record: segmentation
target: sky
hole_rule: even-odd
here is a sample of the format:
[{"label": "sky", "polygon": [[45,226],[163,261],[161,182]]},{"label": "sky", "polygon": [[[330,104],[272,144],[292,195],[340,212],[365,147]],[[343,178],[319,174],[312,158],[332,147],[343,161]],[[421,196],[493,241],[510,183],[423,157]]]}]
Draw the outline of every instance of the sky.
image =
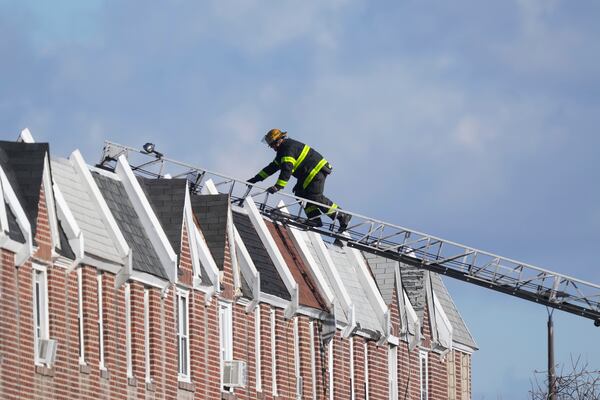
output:
[{"label": "sky", "polygon": [[[600,39],[600,2],[590,0],[570,1],[550,0],[454,1],[410,0],[380,1],[352,0],[267,2],[254,0],[157,2],[102,0],[0,1],[0,138],[11,141],[27,126],[37,141],[49,141],[52,154],[65,157],[78,147],[90,165],[99,161],[104,139],[139,147],[149,141],[168,157],[241,178],[250,178],[273,157],[259,140],[269,128],[278,127],[320,151],[334,166],[325,193],[349,210],[599,284],[600,264],[594,254],[600,240]],[[480,349],[473,357],[473,399],[526,399],[535,370],[546,369],[546,308],[460,282],[445,280]],[[555,312],[556,362],[569,364],[571,356],[587,359],[592,367],[600,370],[600,331],[590,320]]]}]

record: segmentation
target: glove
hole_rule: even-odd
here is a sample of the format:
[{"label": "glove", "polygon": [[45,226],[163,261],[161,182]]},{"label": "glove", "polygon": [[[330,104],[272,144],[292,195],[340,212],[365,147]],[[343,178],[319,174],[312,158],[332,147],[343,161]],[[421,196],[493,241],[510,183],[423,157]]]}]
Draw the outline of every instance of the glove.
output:
[{"label": "glove", "polygon": [[280,187],[276,185],[269,187],[267,190],[268,193],[273,194],[281,190],[281,187]]},{"label": "glove", "polygon": [[260,181],[260,178],[256,176],[255,176],[251,178],[246,181],[248,183],[252,184],[256,183]]}]

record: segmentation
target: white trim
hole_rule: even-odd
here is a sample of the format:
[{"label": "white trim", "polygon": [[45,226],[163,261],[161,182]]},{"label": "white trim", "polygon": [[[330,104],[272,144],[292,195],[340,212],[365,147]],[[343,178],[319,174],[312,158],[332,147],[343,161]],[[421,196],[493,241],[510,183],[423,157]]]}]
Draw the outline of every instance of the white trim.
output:
[{"label": "white trim", "polygon": [[[428,362],[428,353],[424,351],[419,351],[419,374],[420,380],[419,382],[420,400],[428,400],[429,385]],[[425,368],[423,368],[423,360],[425,363]],[[423,387],[426,390],[423,393]]]},{"label": "white trim", "polygon": [[[45,266],[37,264],[32,264],[32,288],[33,300],[32,298],[33,311],[32,320],[33,318],[34,354],[34,361],[36,365],[43,365],[39,357],[39,340],[45,340],[49,339],[49,308],[48,304],[49,300],[48,292],[47,269]],[[38,283],[38,276],[40,289],[39,304],[36,288],[36,283]],[[39,324],[38,326],[37,316],[39,312]]]},{"label": "white trim", "polygon": [[150,309],[149,302],[150,288],[144,288],[144,347],[145,371],[145,383],[152,383],[151,375],[150,356]]},{"label": "white trim", "polygon": [[311,361],[310,365],[311,371],[312,393],[312,399],[317,400],[316,383],[316,356],[315,345],[314,324],[314,320],[310,320],[309,323],[310,350],[310,357]]},{"label": "white trim", "polygon": [[265,303],[277,308],[284,309],[284,310],[288,307],[290,302],[273,295],[263,292],[261,292],[260,299],[261,303]]},{"label": "white trim", "polygon": [[70,247],[75,255],[75,259],[72,264],[73,268],[78,265],[80,261],[84,258],[84,241],[83,234],[78,224],[66,202],[56,182],[53,186],[54,197],[56,201],[56,208],[59,221],[63,222],[63,227]]},{"label": "white trim", "polygon": [[126,373],[128,378],[132,378],[133,376],[132,348],[131,315],[131,285],[128,281],[124,285],[125,309],[125,320],[126,350]]},{"label": "white trim", "polygon": [[52,179],[50,173],[49,155],[46,151],[44,158],[44,167],[42,177],[42,183],[44,190],[45,199],[48,217],[48,221],[51,234],[52,248],[52,252],[56,257],[55,248],[60,248],[60,239],[58,226],[57,211],[55,205],[53,190]]},{"label": "white trim", "polygon": [[366,340],[363,345],[364,357],[364,364],[365,396],[365,400],[369,400],[369,362],[368,355],[369,357],[368,343]]},{"label": "white trim", "polygon": [[195,243],[197,250],[197,255],[200,259],[200,264],[197,271],[197,277],[199,278],[201,274],[200,268],[203,266],[211,282],[210,283],[214,288],[216,292],[220,292],[219,270],[211,254],[201,230],[192,222],[193,243]]},{"label": "white trim", "polygon": [[271,348],[272,370],[272,392],[273,396],[278,396],[277,377],[277,369],[276,346],[276,312],[275,308],[270,308],[270,318],[271,340]]},{"label": "white trim", "polygon": [[350,364],[350,388],[351,400],[355,400],[355,371],[354,344],[354,336],[351,336],[349,339]]},{"label": "white trim", "polygon": [[[189,291],[177,288],[175,295],[177,315],[177,330],[178,352],[178,380],[186,382],[191,382],[191,372],[190,347],[189,314]],[[182,340],[185,341],[185,347],[184,362],[182,362],[182,348],[181,346]],[[181,301],[184,301],[185,308],[182,316]]]},{"label": "white trim", "polygon": [[78,324],[79,346],[79,365],[86,365],[85,356],[85,343],[84,320],[84,314],[83,310],[84,306],[83,301],[83,272],[82,268],[78,268],[76,272],[77,274],[78,298]]},{"label": "white trim", "polygon": [[266,250],[278,273],[285,285],[292,298],[291,302],[285,312],[285,316],[289,319],[294,315],[299,303],[299,299],[298,286],[281,253],[278,248],[252,198],[247,196],[244,202],[244,208],[247,212],[253,226]]},{"label": "white trim", "polygon": [[20,133],[16,141],[18,142],[29,143],[35,143],[35,141],[29,129],[28,128],[24,128]]},{"label": "white trim", "polygon": [[[183,227],[186,231],[189,245],[192,268],[194,278],[200,277],[201,273],[200,255],[199,252],[197,238],[196,227],[193,220],[193,213],[191,207],[191,202],[187,180],[186,181],[185,188],[184,205],[183,209],[182,234],[181,243],[183,243]],[[177,281],[179,281],[178,273],[177,275]]]},{"label": "white trim", "polygon": [[140,271],[134,271],[129,278],[132,280],[139,282],[145,285],[160,289],[162,291],[166,289],[170,284],[169,282],[150,274]]},{"label": "white trim", "polygon": [[329,383],[328,387],[329,395],[329,400],[335,400],[334,395],[334,346],[333,348],[335,337],[329,341],[328,348],[328,369]]},{"label": "white trim", "polygon": [[256,392],[262,392],[262,380],[261,373],[262,375],[261,344],[262,337],[261,328],[261,310],[260,306],[256,306],[254,311],[255,323],[255,343],[256,383]]},{"label": "white trim", "polygon": [[389,393],[389,400],[398,400],[398,350],[397,346],[393,345],[389,345],[388,350],[388,371]]},{"label": "white trim", "polygon": [[465,353],[469,355],[471,355],[478,349],[475,349],[471,347],[455,341],[453,343],[453,349]]},{"label": "white trim", "polygon": [[120,178],[127,193],[147,235],[165,269],[170,282],[176,282],[177,278],[177,256],[170,243],[162,227],[140,185],[129,165],[125,156],[121,155],[118,159],[115,171]]},{"label": "white trim", "polygon": [[220,348],[219,352],[220,366],[220,372],[221,390],[224,390],[223,378],[224,362],[233,360],[233,312],[231,303],[220,300],[218,304],[219,306],[219,338]]},{"label": "white trim", "polygon": [[[294,366],[295,378],[296,378],[295,382],[296,394],[300,393],[299,392],[298,384],[301,384],[301,375],[300,362],[301,364],[300,355],[299,328],[298,323],[298,318],[296,315],[293,319],[293,324],[294,346]],[[296,395],[296,399],[301,399],[301,396]]]},{"label": "white trim", "polygon": [[434,290],[432,290],[437,331],[437,342],[443,349],[444,354],[448,351],[452,349],[453,339],[453,328]]},{"label": "white trim", "polygon": [[2,186],[4,199],[8,204],[14,215],[25,239],[25,245],[20,248],[20,252],[15,253],[15,265],[20,266],[33,255],[33,247],[32,228],[24,210],[21,205],[2,167],[0,167],[0,179]]},{"label": "white trim", "polygon": [[79,263],[82,264],[95,267],[97,269],[112,273],[112,274],[117,275],[125,266],[118,264],[114,264],[113,262],[101,260],[97,258],[93,257],[86,253],[82,259],[81,259]]},{"label": "white trim", "polygon": [[[231,269],[232,267],[234,286],[236,294],[241,292],[242,285],[241,280],[241,276],[242,272],[240,266],[238,262],[237,254],[235,250],[235,245],[233,245],[235,239],[233,219],[233,215],[232,210],[228,203],[227,218],[226,231],[228,243],[230,251]],[[256,303],[258,302],[258,298],[256,298]]]},{"label": "white trim", "polygon": [[104,330],[103,323],[104,325],[103,310],[103,299],[102,272],[99,270],[96,276],[97,290],[97,308],[98,316],[97,321],[98,331],[99,355],[99,368],[102,370],[106,370],[105,361],[105,351],[104,334]]},{"label": "white trim", "polygon": [[344,285],[328,250],[320,235],[314,232],[303,233],[310,241],[325,272],[329,276],[329,281],[332,285],[336,296],[340,301],[342,308],[348,322],[346,329],[342,332],[343,337],[348,338],[354,331],[356,326],[355,307]]},{"label": "white trim", "polygon": [[101,215],[101,218],[116,247],[118,255],[122,258],[122,264],[131,270],[131,265],[129,262],[129,257],[131,250],[118,226],[116,221],[94,180],[94,179],[79,150],[75,150],[69,157],[75,171],[81,178],[91,198]]},{"label": "white trim", "polygon": [[0,201],[0,215],[0,233],[4,234],[4,232],[8,232],[9,230],[8,216],[7,214],[6,205],[4,200],[4,196],[1,179],[0,181]]}]

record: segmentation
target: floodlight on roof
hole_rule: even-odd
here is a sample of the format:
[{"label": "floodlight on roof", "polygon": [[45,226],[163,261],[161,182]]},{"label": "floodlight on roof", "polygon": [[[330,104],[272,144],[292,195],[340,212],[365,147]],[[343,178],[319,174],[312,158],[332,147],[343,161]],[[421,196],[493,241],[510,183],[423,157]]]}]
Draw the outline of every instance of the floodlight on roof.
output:
[{"label": "floodlight on roof", "polygon": [[155,150],[155,144],[148,142],[143,145],[143,149],[145,153],[150,154],[155,154],[157,158],[159,158],[163,157],[163,154]]}]

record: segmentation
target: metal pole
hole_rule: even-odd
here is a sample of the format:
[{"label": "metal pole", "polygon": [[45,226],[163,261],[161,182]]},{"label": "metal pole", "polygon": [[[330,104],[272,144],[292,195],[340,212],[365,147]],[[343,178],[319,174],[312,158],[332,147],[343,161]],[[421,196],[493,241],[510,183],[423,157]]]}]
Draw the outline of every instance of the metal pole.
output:
[{"label": "metal pole", "polygon": [[554,340],[553,323],[552,316],[553,312],[548,312],[548,321],[547,325],[548,331],[548,400],[557,400],[556,385],[555,363],[554,361]]}]

